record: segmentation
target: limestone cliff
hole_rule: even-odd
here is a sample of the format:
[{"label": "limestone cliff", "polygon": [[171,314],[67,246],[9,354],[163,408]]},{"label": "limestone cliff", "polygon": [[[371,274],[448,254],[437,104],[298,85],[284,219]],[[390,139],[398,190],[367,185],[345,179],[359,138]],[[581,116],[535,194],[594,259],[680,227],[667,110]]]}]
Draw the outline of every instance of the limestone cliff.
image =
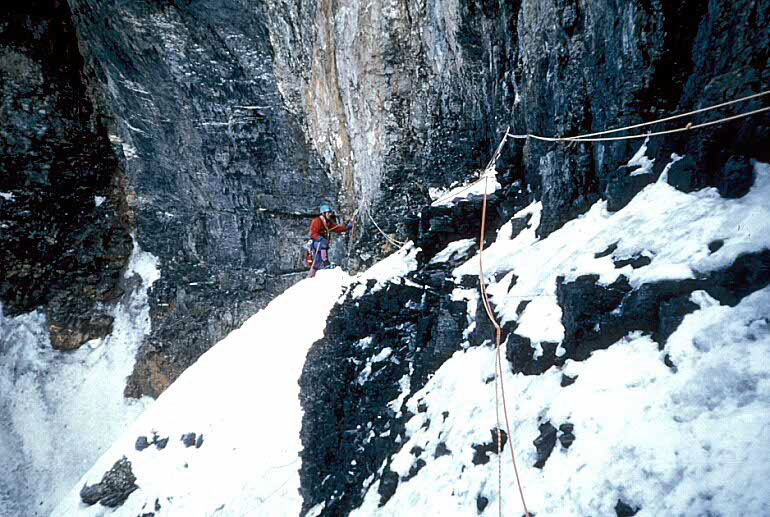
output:
[{"label": "limestone cliff", "polygon": [[[284,274],[300,270],[300,246],[310,217],[321,200],[336,202],[345,218],[358,217],[351,268],[367,263],[383,253],[380,237],[367,218],[371,213],[386,232],[404,238],[411,214],[428,201],[428,189],[471,177],[487,160],[506,128],[551,136],[588,132],[645,120],[759,91],[768,78],[767,2],[637,1],[619,5],[603,1],[447,2],[269,1],[255,5],[244,0],[117,2],[107,0],[39,1],[11,11],[3,28],[4,118],[3,208],[5,273],[2,286],[5,310],[11,314],[46,306],[55,343],[66,349],[108,332],[111,324],[97,305],[118,296],[114,279],[128,255],[127,234],[134,231],[141,247],[161,258],[162,277],[151,295],[153,329],[126,394],[157,394],[203,351],[296,278]],[[602,196],[629,188],[615,173],[633,151],[631,142],[565,145],[519,140],[507,146],[497,166],[510,185],[545,204],[541,233],[549,233]],[[767,116],[759,116],[691,134],[653,141],[651,154],[660,168],[672,151],[709,163],[708,173],[682,179],[693,188],[714,184],[735,168],[748,170],[748,158],[766,158]],[[699,117],[698,122],[760,106],[761,100]],[[31,229],[25,218],[49,220],[45,230]],[[67,225],[55,219],[69,213]]]},{"label": "limestone cliff", "polygon": [[[430,201],[429,190],[471,178],[486,164],[505,131],[560,136],[598,131],[699,108],[766,89],[770,83],[770,2],[766,0],[631,0],[619,3],[606,0],[263,0],[32,0],[0,8],[0,296],[3,314],[11,317],[39,309],[44,313],[52,347],[67,351],[113,332],[112,308],[128,295],[121,275],[130,260],[132,234],[141,249],[157,257],[160,276],[149,292],[151,326],[125,390],[126,397],[157,396],[201,354],[303,274],[301,248],[309,222],[321,201],[334,202],[345,219],[358,221],[350,241],[339,240],[338,258],[351,270],[366,266],[389,250],[368,217],[376,219],[385,232],[403,240],[431,223],[434,248],[464,230],[465,219],[416,215]],[[688,192],[712,184],[725,196],[738,197],[752,182],[751,158],[769,161],[770,118],[766,113],[701,130],[650,140],[647,156],[655,161],[649,173],[629,177],[626,164],[638,145],[626,141],[569,145],[517,140],[506,145],[497,164],[503,186],[494,205],[502,221],[536,198],[544,204],[539,234],[548,235],[603,196],[615,210],[657,177],[673,152],[685,157],[669,173],[671,183]],[[696,124],[767,105],[767,97],[693,117]]]}]

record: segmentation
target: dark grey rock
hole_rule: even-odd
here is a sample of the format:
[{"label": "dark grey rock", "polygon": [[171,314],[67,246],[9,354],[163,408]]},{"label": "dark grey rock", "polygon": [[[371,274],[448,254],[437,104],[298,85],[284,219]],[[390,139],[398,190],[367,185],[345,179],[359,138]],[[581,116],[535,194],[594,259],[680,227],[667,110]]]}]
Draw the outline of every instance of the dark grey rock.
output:
[{"label": "dark grey rock", "polygon": [[557,440],[557,430],[548,421],[538,426],[540,434],[533,442],[537,451],[537,459],[534,465],[534,467],[542,469],[550,456]]},{"label": "dark grey rock", "polygon": [[748,193],[754,182],[754,168],[750,160],[743,156],[730,156],[727,162],[720,171],[716,186],[718,190],[723,197],[733,199],[742,197]]},{"label": "dark grey rock", "polygon": [[706,289],[709,294],[724,304],[732,306],[736,305],[746,296],[770,284],[770,249],[764,249],[758,252],[742,254],[726,269],[713,272],[709,276]]},{"label": "dark grey rock", "polygon": [[605,196],[608,202],[607,209],[612,212],[617,211],[623,208],[645,187],[655,181],[655,176],[649,173],[643,174],[631,175],[632,172],[639,167],[627,166],[621,166],[609,178],[605,191]]},{"label": "dark grey rock", "polygon": [[706,186],[706,182],[701,170],[700,171],[692,156],[685,156],[673,163],[669,169],[667,181],[671,185],[683,192],[691,192],[697,190]]},{"label": "dark grey rock", "polygon": [[633,269],[637,269],[648,265],[653,261],[650,257],[642,255],[636,255],[630,258],[622,259],[613,259],[613,263],[615,268],[621,268],[627,265],[631,265]]},{"label": "dark grey rock", "polygon": [[595,253],[594,257],[596,258],[600,258],[605,257],[610,255],[617,249],[618,245],[617,241],[606,248],[606,249],[601,252]]},{"label": "dark grey rock", "polygon": [[443,456],[451,455],[452,451],[447,447],[445,442],[440,442],[436,447],[433,457],[436,458]]},{"label": "dark grey rock", "polygon": [[523,337],[513,332],[508,335],[507,342],[506,357],[511,364],[514,372],[522,372],[528,375],[536,375],[545,372],[549,368],[558,362],[556,351],[559,344],[546,342],[540,343],[543,353],[536,359],[533,357],[535,350],[529,338]]},{"label": "dark grey rock", "polygon": [[659,321],[657,329],[654,335],[657,342],[662,344],[666,342],[668,338],[679,326],[686,315],[698,310],[700,306],[691,301],[689,295],[685,296],[680,296],[667,300],[661,302],[659,307],[658,314]]},{"label": "dark grey rock", "polygon": [[725,241],[721,239],[717,239],[709,243],[708,246],[710,253],[714,253],[723,247]]},{"label": "dark grey rock", "polygon": [[608,347],[622,337],[626,331],[621,324],[612,314],[631,290],[626,278],[622,276],[610,286],[602,286],[597,283],[599,277],[591,275],[578,277],[574,282],[564,284],[563,279],[557,279],[557,298],[563,312],[562,321],[565,327],[565,338],[562,345],[568,352],[559,359],[560,364],[569,357],[585,359],[595,350]]},{"label": "dark grey rock", "polygon": [[420,458],[418,458],[411,466],[409,471],[406,476],[402,477],[400,481],[407,481],[415,477],[423,467],[427,465],[426,461]]},{"label": "dark grey rock", "polygon": [[149,447],[150,445],[146,436],[141,436],[137,438],[135,445],[135,449],[139,451],[141,451]]},{"label": "dark grey rock", "polygon": [[566,387],[574,383],[576,380],[578,376],[571,377],[566,375],[567,374],[562,374],[560,385],[562,387]]},{"label": "dark grey rock", "polygon": [[[475,451],[471,462],[475,465],[482,465],[488,463],[490,460],[489,453],[498,454],[498,449],[502,452],[507,442],[507,434],[502,430],[492,429],[491,431],[491,441],[480,444],[474,444],[472,447]],[[500,442],[498,445],[498,434],[500,437]]]},{"label": "dark grey rock", "polygon": [[626,503],[619,498],[615,508],[617,517],[631,517],[635,515],[642,508],[638,507],[633,507]]},{"label": "dark grey rock", "polygon": [[483,513],[487,506],[488,506],[489,500],[488,498],[480,494],[477,497],[476,501],[476,505],[477,511],[479,515]]},{"label": "dark grey rock", "polygon": [[575,437],[574,432],[574,428],[573,424],[566,423],[559,426],[558,440],[565,449],[567,449],[574,443]]},{"label": "dark grey rock", "polygon": [[196,442],[196,433],[193,432],[182,435],[181,440],[184,444],[186,448],[187,447],[195,446]]},{"label": "dark grey rock", "polygon": [[378,506],[380,507],[384,506],[395,493],[399,483],[399,478],[398,474],[386,468],[381,477],[378,492],[381,496],[380,501]]},{"label": "dark grey rock", "polygon": [[198,436],[195,442],[195,446],[196,448],[200,448],[202,445],[204,440],[202,434]]},{"label": "dark grey rock", "polygon": [[125,456],[115,463],[111,469],[105,473],[102,479],[99,483],[92,485],[84,485],[80,493],[81,500],[88,505],[92,505],[98,502],[104,506],[114,508],[122,505],[132,492],[139,488],[136,484],[136,478],[131,469],[131,464]]},{"label": "dark grey rock", "polygon": [[[99,99],[93,94],[79,54],[77,29],[68,2],[50,2],[43,5],[11,6],[4,10],[0,39],[0,118],[4,122],[0,126],[0,192],[11,193],[12,199],[0,202],[0,261],[2,268],[0,294],[4,315],[14,316],[40,308],[47,314],[52,347],[61,350],[74,350],[89,340],[105,336],[112,331],[111,310],[124,288],[121,275],[132,249],[125,209],[124,177],[108,138],[108,124],[100,112]],[[96,195],[104,200],[96,207]]]}]

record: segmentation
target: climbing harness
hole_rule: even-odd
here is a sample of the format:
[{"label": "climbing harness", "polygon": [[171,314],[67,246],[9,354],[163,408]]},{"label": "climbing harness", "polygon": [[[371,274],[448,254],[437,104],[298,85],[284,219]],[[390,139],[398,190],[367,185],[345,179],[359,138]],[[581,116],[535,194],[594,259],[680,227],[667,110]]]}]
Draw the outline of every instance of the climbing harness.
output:
[{"label": "climbing harness", "polygon": [[[313,268],[318,258],[321,248],[320,244],[315,248],[315,252],[311,254],[314,242],[311,237],[309,245],[310,249],[306,249],[306,252],[304,261],[310,270],[307,277],[310,277],[313,273]],[[329,227],[326,223],[325,218],[321,217],[321,221],[324,227],[327,239],[330,247],[331,245],[333,233],[331,232]],[[332,228],[340,227],[336,222]]]}]

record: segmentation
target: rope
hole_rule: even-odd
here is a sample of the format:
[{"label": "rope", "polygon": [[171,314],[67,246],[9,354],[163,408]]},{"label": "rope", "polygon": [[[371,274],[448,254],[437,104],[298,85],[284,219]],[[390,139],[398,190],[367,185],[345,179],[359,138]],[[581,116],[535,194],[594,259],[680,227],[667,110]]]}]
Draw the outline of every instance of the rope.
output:
[{"label": "rope", "polygon": [[[481,177],[461,190],[450,194],[434,202],[434,205],[447,199],[452,198],[476,185],[483,180],[485,181],[479,248],[479,282],[485,310],[496,331],[495,392],[496,406],[498,462],[498,512],[502,516],[501,437],[498,395],[502,398],[505,421],[512,461],[521,500],[526,516],[530,515],[527,508],[513,450],[513,436],[510,430],[503,378],[501,351],[501,328],[496,320],[487,295],[483,267],[483,258],[488,179],[494,170],[494,165],[508,137],[519,139],[534,139],[552,142],[593,142],[637,139],[689,131],[750,116],[770,110],[770,106],[696,125],[689,123],[685,126],[675,129],[616,137],[600,137],[604,135],[634,129],[681,118],[767,95],[770,91],[765,91],[734,100],[649,122],[572,137],[557,138],[529,134],[519,135],[511,134],[509,127]],[[498,393],[498,379],[500,388]]]},{"label": "rope", "polygon": [[[496,424],[497,436],[496,436],[498,476],[498,513],[500,517],[502,516],[502,455],[501,432],[499,408],[500,408],[498,385],[498,363],[496,355],[495,362],[495,398],[496,420]],[[513,438],[509,436],[509,440]]]},{"label": "rope", "polygon": [[[497,400],[497,382],[499,377],[500,387],[500,393],[502,397],[503,407],[503,412],[505,419],[506,429],[508,433],[508,442],[515,474],[516,480],[526,517],[530,515],[527,508],[516,463],[513,447],[513,436],[510,429],[502,372],[501,347],[501,328],[495,318],[487,296],[483,270],[483,257],[486,210],[487,205],[486,182],[485,184],[485,191],[482,209],[481,230],[479,248],[479,281],[485,309],[488,317],[494,326],[496,331],[496,366],[495,370],[496,402]],[[500,444],[501,440],[499,422],[499,415],[498,418],[498,452],[500,452]],[[502,515],[502,490],[499,493],[499,507],[500,515]],[[500,475],[500,463],[501,459],[499,453],[498,455],[498,469]],[[501,477],[499,474],[499,488],[502,484]],[[505,136],[503,141],[498,148],[498,152],[505,141]],[[484,175],[485,182],[489,175],[488,173]]]},{"label": "rope", "polygon": [[699,109],[684,113],[671,116],[665,118],[615,129],[607,130],[599,132],[587,134],[580,137],[575,137],[580,139],[597,136],[648,126],[673,120],[723,107],[744,101],[764,96],[770,94],[770,91],[767,91],[747,96],[704,108]]},{"label": "rope", "polygon": [[[638,125],[604,131],[605,132],[594,133],[572,137],[545,137],[528,133],[526,134],[513,134],[507,133],[507,136],[517,139],[525,139],[530,138],[543,141],[554,142],[591,142],[614,141],[647,138],[653,136],[657,136],[682,132],[705,127],[738,119],[754,115],[763,112],[770,111],[770,106],[768,106],[740,114],[721,118],[716,120],[695,125],[689,122],[686,126],[674,129],[655,132],[613,137],[601,137],[595,138],[589,136],[600,134],[606,134],[625,130],[634,127],[638,127],[644,125],[649,125],[658,123],[687,115],[683,114]],[[706,111],[715,107],[701,109],[701,111]],[[765,92],[760,95],[764,95],[769,92]],[[732,102],[738,102],[738,100]]]},{"label": "rope", "polygon": [[371,211],[367,208],[365,211],[376,228],[390,243],[397,247],[400,247],[407,243],[405,241],[403,242],[395,239],[386,234],[379,226],[371,215]]},{"label": "rope", "polygon": [[460,194],[468,190],[479,183],[484,179],[484,175],[478,179],[457,192],[453,192],[431,203],[431,206],[434,206],[444,201],[455,198]]}]

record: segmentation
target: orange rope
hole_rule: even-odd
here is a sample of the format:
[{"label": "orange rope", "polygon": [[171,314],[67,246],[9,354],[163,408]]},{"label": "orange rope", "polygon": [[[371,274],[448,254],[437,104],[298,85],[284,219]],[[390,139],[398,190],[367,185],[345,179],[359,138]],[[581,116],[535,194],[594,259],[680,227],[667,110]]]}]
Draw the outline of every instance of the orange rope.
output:
[{"label": "orange rope", "polygon": [[[483,270],[483,263],[482,258],[483,254],[487,198],[486,189],[487,185],[485,181],[485,190],[482,208],[482,214],[479,250],[479,274],[480,288],[483,298],[485,309],[489,318],[496,330],[496,366],[495,371],[496,387],[498,376],[500,381],[500,391],[503,403],[503,410],[508,437],[509,447],[519,492],[526,516],[529,516],[518,471],[513,448],[513,437],[510,428],[502,373],[501,346],[501,328],[495,318],[487,296]],[[501,432],[499,425],[499,416],[497,433],[498,447],[498,451],[500,450]],[[502,500],[502,493],[499,493],[499,499]],[[485,180],[487,176],[485,173]]]}]

